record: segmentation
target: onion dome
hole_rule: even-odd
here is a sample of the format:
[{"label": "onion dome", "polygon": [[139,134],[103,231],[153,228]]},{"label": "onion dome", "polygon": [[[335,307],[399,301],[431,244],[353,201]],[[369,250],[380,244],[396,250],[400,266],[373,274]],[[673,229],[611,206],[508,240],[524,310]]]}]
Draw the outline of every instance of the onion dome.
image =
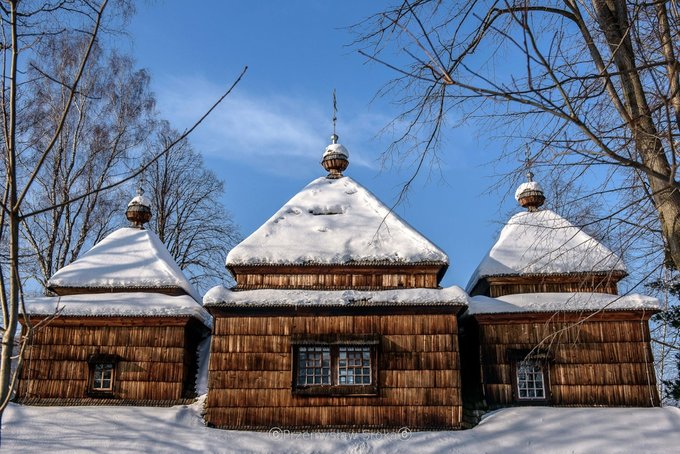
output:
[{"label": "onion dome", "polygon": [[515,198],[521,206],[532,212],[537,210],[545,203],[545,197],[542,188],[538,182],[533,181],[534,174],[530,171],[527,174],[528,181],[520,185],[515,192]]},{"label": "onion dome", "polygon": [[338,139],[338,135],[334,133],[331,137],[332,143],[326,147],[323,155],[321,165],[329,172],[326,178],[333,179],[337,179],[343,177],[342,173],[348,166],[349,162],[348,158],[349,154],[348,150],[342,145],[337,143]]},{"label": "onion dome", "polygon": [[143,189],[139,188],[136,195],[129,203],[126,212],[126,216],[135,228],[143,229],[143,225],[148,222],[149,222],[152,217],[151,208],[151,204],[148,198],[145,197]]}]

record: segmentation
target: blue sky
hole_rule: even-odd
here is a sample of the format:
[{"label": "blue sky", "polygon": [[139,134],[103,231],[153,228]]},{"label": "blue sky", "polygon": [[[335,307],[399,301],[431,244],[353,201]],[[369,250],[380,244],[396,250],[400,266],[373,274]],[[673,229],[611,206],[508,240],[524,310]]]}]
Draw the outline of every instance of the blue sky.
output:
[{"label": "blue sky", "polygon": [[[394,74],[387,68],[366,61],[351,44],[355,36],[347,28],[381,9],[385,2],[348,1],[263,1],[249,2],[203,1],[199,3],[168,0],[140,2],[129,28],[130,40],[119,45],[133,53],[139,66],[150,70],[160,113],[178,129],[187,127],[227,88],[245,65],[250,68],[242,82],[209,119],[190,138],[195,147],[202,152],[208,165],[226,184],[224,202],[246,237],[311,180],[325,174],[318,162],[332,132],[332,90],[337,89],[339,141],[350,150],[350,166],[346,172],[391,206],[412,169],[407,165],[384,168],[379,159],[398,130],[380,132],[401,111],[391,98],[375,98],[375,94]],[[483,255],[488,250],[508,213],[515,209],[514,188],[488,191],[499,179],[493,151],[498,145],[473,126],[447,130],[440,169],[420,174],[407,199],[396,208],[397,213],[448,253],[451,265],[442,285],[464,285]]]}]

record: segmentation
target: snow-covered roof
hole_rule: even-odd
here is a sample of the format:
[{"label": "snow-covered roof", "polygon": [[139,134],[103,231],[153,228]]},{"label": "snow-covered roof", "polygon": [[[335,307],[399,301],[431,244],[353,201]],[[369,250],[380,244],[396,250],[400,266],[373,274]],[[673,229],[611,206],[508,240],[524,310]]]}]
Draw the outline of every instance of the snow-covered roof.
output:
[{"label": "snow-covered roof", "polygon": [[53,315],[59,309],[60,316],[73,316],[96,317],[116,316],[125,317],[139,316],[146,317],[171,317],[188,316],[195,317],[208,327],[212,325],[212,318],[208,312],[189,295],[171,296],[158,293],[132,292],[119,292],[117,293],[82,294],[55,297],[37,297],[25,299],[26,310],[29,315],[39,315],[46,316]]},{"label": "snow-covered roof", "polygon": [[48,282],[48,287],[107,288],[124,290],[134,288],[180,288],[193,297],[196,301],[200,301],[200,296],[187,279],[157,235],[151,231],[137,228],[121,228],[110,234],[75,261],[56,272]]},{"label": "snow-covered roof", "polygon": [[614,253],[582,230],[551,210],[539,210],[522,212],[514,215],[503,228],[498,239],[474,272],[467,286],[467,290],[471,291],[479,280],[485,277],[507,275],[585,273],[620,271],[625,272],[626,268],[622,260]]},{"label": "snow-covered roof", "polygon": [[468,314],[495,314],[541,312],[569,312],[610,310],[658,310],[660,306],[658,299],[648,296],[638,294],[618,295],[586,292],[582,293],[534,293],[506,295],[501,297],[493,298],[479,295],[469,298]]},{"label": "snow-covered roof", "polygon": [[369,191],[349,177],[334,179],[322,177],[313,181],[292,198],[263,225],[233,249],[227,256],[227,265],[284,264],[298,265],[311,263],[320,264],[344,264],[374,262],[384,262],[396,264],[432,262],[447,264],[448,258],[446,254],[388,208]]},{"label": "snow-covered roof", "polygon": [[234,291],[217,285],[204,295],[204,306],[235,306],[250,307],[273,306],[322,306],[326,307],[345,306],[385,306],[418,305],[449,305],[466,306],[468,301],[468,295],[462,288],[455,286],[446,288],[430,289],[421,288],[374,291],[340,290],[335,291],[267,289],[242,291]]}]

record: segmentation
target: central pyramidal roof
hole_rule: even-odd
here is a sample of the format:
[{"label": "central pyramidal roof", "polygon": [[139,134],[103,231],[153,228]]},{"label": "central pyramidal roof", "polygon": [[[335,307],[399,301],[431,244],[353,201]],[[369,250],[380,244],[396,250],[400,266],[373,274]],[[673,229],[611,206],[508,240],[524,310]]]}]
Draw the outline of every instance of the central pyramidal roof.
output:
[{"label": "central pyramidal roof", "polygon": [[336,178],[322,177],[311,182],[283,206],[263,225],[230,252],[227,258],[227,265],[278,264],[276,265],[380,263],[394,264],[409,263],[435,263],[445,265],[449,262],[447,255],[387,207],[367,189],[349,177],[341,176]]},{"label": "central pyramidal roof", "polygon": [[471,291],[479,281],[485,277],[548,274],[592,273],[619,271],[625,273],[626,269],[620,257],[581,229],[551,210],[539,208],[544,199],[541,187],[530,178],[529,182],[520,186],[515,195],[516,199],[530,210],[513,215],[502,230],[498,239],[483,259],[473,274],[467,286],[467,290]]}]

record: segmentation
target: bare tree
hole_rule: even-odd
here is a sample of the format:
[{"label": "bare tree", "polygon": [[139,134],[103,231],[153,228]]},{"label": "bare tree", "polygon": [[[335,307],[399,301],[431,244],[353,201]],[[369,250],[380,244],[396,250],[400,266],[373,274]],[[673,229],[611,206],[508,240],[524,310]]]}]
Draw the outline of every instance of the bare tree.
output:
[{"label": "bare tree", "polygon": [[[51,1],[10,0],[0,5],[0,15],[2,39],[2,98],[0,102],[0,115],[3,152],[3,163],[1,173],[4,179],[0,204],[0,245],[8,245],[0,267],[0,303],[3,319],[0,359],[0,419],[10,399],[20,370],[22,350],[17,357],[17,368],[12,368],[16,333],[23,300],[20,273],[24,259],[20,252],[22,227],[28,219],[77,203],[93,195],[111,190],[135,178],[185,138],[228,96],[244,75],[247,66],[218,100],[189,128],[135,170],[108,179],[102,184],[92,188],[82,187],[81,192],[56,203],[45,200],[42,205],[29,208],[28,202],[40,176],[59,145],[59,141],[79,92],[80,86],[101,30],[107,24],[102,20],[109,0],[57,0]],[[50,36],[66,36],[66,30],[77,30],[85,37],[87,43],[77,57],[71,80],[60,82],[50,74],[41,74],[46,78],[51,79],[65,88],[62,94],[64,98],[51,131],[45,131],[45,139],[38,143],[26,141],[37,148],[29,151],[23,142],[19,126],[27,124],[23,120],[22,94],[29,90],[33,81],[25,77],[26,69],[22,58],[31,56],[32,50],[40,41]],[[26,316],[26,329],[21,339],[20,349],[25,348],[33,330],[30,321]],[[25,152],[35,155],[35,160],[22,159]],[[114,11],[128,11],[130,5],[124,4]]]},{"label": "bare tree", "polygon": [[[182,140],[178,145],[150,166],[144,174],[144,187],[150,191],[149,196],[155,211],[149,227],[157,233],[181,268],[188,274],[192,282],[201,292],[223,281],[224,273],[224,251],[234,246],[239,240],[238,228],[220,200],[224,192],[224,185],[211,170],[205,168],[201,155],[195,151],[187,140]],[[153,150],[165,148],[180,135],[163,121],[156,137],[157,142],[148,155],[153,155]]]},{"label": "bare tree", "polygon": [[[154,99],[150,91],[148,74],[142,70],[134,70],[131,59],[115,52],[107,54],[96,45],[84,70],[79,87],[53,150],[36,176],[34,189],[24,202],[27,210],[48,204],[60,205],[76,194],[87,192],[93,193],[78,201],[24,220],[23,234],[36,260],[27,261],[23,276],[31,275],[44,286],[54,272],[76,259],[83,247],[97,242],[114,227],[124,201],[119,191],[97,192],[102,186],[129,168],[137,150],[149,136],[153,123]],[[37,160],[66,106],[68,85],[78,68],[79,58],[87,42],[80,36],[65,33],[46,37],[35,50],[36,56],[29,64],[28,77],[35,82],[25,97],[22,134],[26,142],[26,149],[20,158],[29,163]]]},{"label": "bare tree", "polygon": [[[650,235],[658,238],[655,254],[665,254],[665,259],[680,267],[680,184],[678,177],[680,118],[680,64],[678,60],[680,23],[677,3],[665,1],[649,2],[620,0],[581,2],[575,0],[442,2],[435,0],[403,0],[393,8],[376,15],[360,25],[363,34],[358,40],[362,54],[393,69],[397,77],[386,87],[404,104],[405,133],[395,141],[399,153],[415,152],[417,168],[436,156],[443,129],[452,116],[474,123],[488,122],[490,134],[502,134],[515,149],[510,153],[523,153],[525,143],[531,144],[533,164],[584,183],[584,193],[575,197],[591,197],[608,210],[600,218],[615,221],[626,235]],[[652,212],[653,218],[640,216]]]}]

